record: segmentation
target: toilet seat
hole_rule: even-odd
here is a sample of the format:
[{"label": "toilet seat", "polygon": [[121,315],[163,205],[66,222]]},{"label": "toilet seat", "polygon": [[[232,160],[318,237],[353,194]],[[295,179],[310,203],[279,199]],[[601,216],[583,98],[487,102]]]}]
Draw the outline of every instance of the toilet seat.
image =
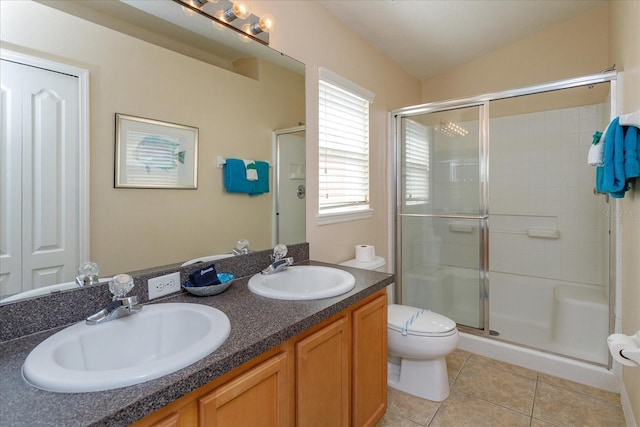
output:
[{"label": "toilet seat", "polygon": [[430,337],[442,337],[457,334],[456,323],[447,317],[431,311],[414,307],[395,304],[388,305],[388,328],[404,335],[408,335]]}]

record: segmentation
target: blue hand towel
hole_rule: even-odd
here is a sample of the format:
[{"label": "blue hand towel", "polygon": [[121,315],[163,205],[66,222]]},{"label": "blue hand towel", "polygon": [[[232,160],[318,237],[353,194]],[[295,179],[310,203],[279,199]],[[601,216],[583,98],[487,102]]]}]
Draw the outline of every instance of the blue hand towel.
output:
[{"label": "blue hand towel", "polygon": [[639,140],[638,135],[638,128],[634,126],[623,126],[624,132],[624,172],[627,179],[634,178],[640,176],[640,162],[638,148],[638,144]]},{"label": "blue hand towel", "polygon": [[596,191],[604,193],[610,193],[613,198],[622,198],[629,188],[628,181],[633,178],[640,176],[640,151],[638,146],[640,142],[637,128],[630,126],[621,126],[619,123],[619,118],[615,118],[609,126],[605,137],[606,141],[604,149],[604,165],[597,168],[596,179]]},{"label": "blue hand towel", "polygon": [[258,179],[251,182],[252,186],[252,195],[256,195],[270,192],[269,191],[269,163],[262,161],[255,161],[255,163],[258,175]]},{"label": "blue hand towel", "polygon": [[243,160],[239,159],[227,158],[224,167],[224,184],[227,191],[231,193],[244,193],[251,194],[253,191],[252,186],[252,182],[248,181],[247,178],[245,164]]}]

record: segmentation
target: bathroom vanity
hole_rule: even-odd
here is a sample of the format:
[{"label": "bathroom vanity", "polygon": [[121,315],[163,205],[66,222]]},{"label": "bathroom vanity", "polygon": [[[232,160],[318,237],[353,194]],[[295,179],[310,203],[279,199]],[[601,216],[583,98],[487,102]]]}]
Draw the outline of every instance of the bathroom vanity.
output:
[{"label": "bathroom vanity", "polygon": [[243,425],[264,426],[299,426],[314,425],[321,419],[323,425],[340,426],[375,426],[386,411],[386,356],[387,296],[385,291],[381,290],[302,333],[146,417],[133,426],[239,426]]},{"label": "bathroom vanity", "polygon": [[[251,425],[251,420],[259,420],[259,425],[305,425],[321,419],[332,425],[375,425],[386,411],[386,332],[387,300],[385,287],[393,282],[393,275],[332,265],[350,272],[356,279],[355,289],[336,297],[307,301],[282,301],[258,296],[248,289],[249,277],[269,263],[267,251],[215,262],[221,271],[231,271],[238,277],[226,292],[212,297],[198,297],[183,293],[157,301],[203,304],[219,309],[229,317],[231,328],[229,337],[217,350],[193,364],[158,379],[119,389],[88,393],[52,393],[35,388],[24,381],[21,374],[22,362],[36,345],[68,324],[56,324],[55,318],[67,319],[62,312],[82,299],[88,307],[70,307],[87,314],[108,300],[108,291],[104,288],[84,289],[46,299],[0,306],[0,321],[19,316],[22,310],[37,311],[37,317],[22,313],[21,321],[4,329],[0,352],[0,422],[3,426],[44,425],[84,426],[89,425],[185,426],[204,425]],[[52,319],[50,328],[10,338],[12,330],[25,330],[24,322],[38,322],[48,314],[41,309],[48,306]],[[134,290],[146,303],[146,279],[166,271],[133,275],[136,283]],[[308,259],[308,246],[302,246],[302,254],[293,253],[297,260]],[[311,261],[295,263],[320,266],[328,264]],[[178,267],[184,280],[190,267]]]}]

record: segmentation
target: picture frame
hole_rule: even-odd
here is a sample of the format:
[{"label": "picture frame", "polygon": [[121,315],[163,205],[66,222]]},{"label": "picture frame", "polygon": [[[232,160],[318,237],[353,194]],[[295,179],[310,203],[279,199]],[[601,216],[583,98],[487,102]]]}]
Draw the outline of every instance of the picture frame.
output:
[{"label": "picture frame", "polygon": [[115,113],[115,161],[114,188],[177,189],[197,189],[198,141],[199,128],[123,114]]}]

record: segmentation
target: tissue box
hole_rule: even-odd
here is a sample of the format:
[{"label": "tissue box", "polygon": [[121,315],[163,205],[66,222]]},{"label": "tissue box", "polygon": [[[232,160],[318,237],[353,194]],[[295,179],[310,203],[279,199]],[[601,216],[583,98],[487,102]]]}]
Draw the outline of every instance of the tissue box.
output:
[{"label": "tissue box", "polygon": [[192,272],[189,276],[189,280],[193,287],[198,287],[216,285],[221,283],[219,279],[214,264],[209,266]]}]

